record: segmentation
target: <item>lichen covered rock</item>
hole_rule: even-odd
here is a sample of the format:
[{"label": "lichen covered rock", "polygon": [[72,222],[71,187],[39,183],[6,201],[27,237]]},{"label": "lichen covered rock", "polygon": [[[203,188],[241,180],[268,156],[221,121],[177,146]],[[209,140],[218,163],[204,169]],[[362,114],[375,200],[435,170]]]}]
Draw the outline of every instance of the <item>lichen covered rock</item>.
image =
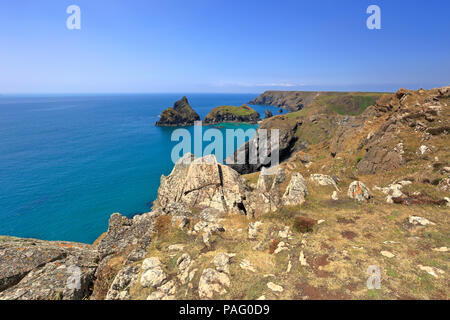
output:
[{"label": "lichen covered rock", "polygon": [[214,155],[209,155],[202,158],[194,159],[191,154],[187,154],[177,162],[170,175],[166,177],[162,176],[157,198],[154,204],[153,210],[160,210],[164,211],[172,203],[181,203],[188,208],[211,208],[224,213],[253,214],[246,209],[250,208],[248,200],[250,196],[250,189],[245,180],[235,171],[229,167],[218,163]]},{"label": "lichen covered rock", "polygon": [[303,204],[308,193],[308,189],[306,185],[306,182],[303,176],[299,173],[294,173],[291,178],[289,185],[288,185],[284,194],[282,198],[282,203],[285,205],[292,206],[299,205]]},{"label": "lichen covered rock", "polygon": [[50,299],[79,300],[89,296],[94,279],[94,274],[99,261],[98,251],[92,246],[78,243],[51,241],[44,241],[32,239],[22,239],[11,237],[1,237],[0,242],[0,300],[35,300]]}]

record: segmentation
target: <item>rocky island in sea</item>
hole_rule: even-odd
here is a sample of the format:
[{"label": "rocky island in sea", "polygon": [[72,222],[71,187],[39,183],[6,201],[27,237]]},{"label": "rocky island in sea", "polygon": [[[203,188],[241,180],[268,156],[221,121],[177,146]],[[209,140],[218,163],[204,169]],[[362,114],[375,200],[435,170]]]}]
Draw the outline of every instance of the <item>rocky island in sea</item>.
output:
[{"label": "rocky island in sea", "polygon": [[206,116],[204,120],[204,124],[234,123],[256,123],[261,120],[259,113],[246,105],[242,105],[241,107],[233,106],[220,106],[215,108]]},{"label": "rocky island in sea", "polygon": [[155,126],[188,126],[193,125],[195,121],[199,121],[200,117],[192,108],[189,103],[185,95],[184,97],[179,100],[175,102],[173,108],[168,108],[161,113],[160,119],[156,122]]}]

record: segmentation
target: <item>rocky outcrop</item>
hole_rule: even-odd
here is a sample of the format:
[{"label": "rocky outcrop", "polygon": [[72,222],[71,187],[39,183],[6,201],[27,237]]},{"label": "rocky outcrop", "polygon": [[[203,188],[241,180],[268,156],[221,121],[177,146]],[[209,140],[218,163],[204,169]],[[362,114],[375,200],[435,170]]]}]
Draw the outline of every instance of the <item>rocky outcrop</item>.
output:
[{"label": "rocky outcrop", "polygon": [[[448,87],[438,89],[413,91],[401,89],[394,95],[383,95],[374,105],[370,107],[360,116],[349,118],[340,125],[333,138],[330,147],[331,154],[335,156],[343,152],[353,151],[363,153],[356,166],[360,174],[370,174],[395,170],[420,156],[427,157],[433,152],[425,142],[435,137],[444,136],[448,134],[450,126],[450,121],[448,115]],[[399,139],[399,133],[404,133],[404,139],[421,143],[414,152],[408,149],[403,140]],[[359,145],[355,148],[354,144]]]},{"label": "rocky outcrop", "polygon": [[156,122],[156,126],[187,126],[194,125],[194,121],[200,121],[200,117],[191,107],[185,95],[183,98],[175,102],[173,108],[168,108],[161,113],[160,119]]},{"label": "rocky outcrop", "polygon": [[300,205],[305,202],[305,198],[308,193],[308,189],[306,185],[306,181],[300,173],[295,173],[291,178],[289,185],[288,185],[284,194],[282,200],[283,205],[290,206]]},{"label": "rocky outcrop", "polygon": [[133,286],[135,286],[138,281],[140,270],[139,266],[133,265],[128,265],[121,269],[114,278],[114,279],[109,289],[105,298],[107,300],[130,300],[131,298],[129,291]]},{"label": "rocky outcrop", "polygon": [[89,245],[79,243],[44,241],[32,239],[22,239],[10,237],[0,237],[0,300],[34,300],[49,299],[80,300],[90,295],[94,279],[94,274],[99,261],[99,256],[96,249]]},{"label": "rocky outcrop", "polygon": [[219,253],[215,257],[211,263],[215,265],[215,269],[209,268],[205,269],[201,275],[198,287],[199,295],[201,299],[211,299],[227,293],[227,288],[230,287],[231,283],[229,276],[230,272],[229,268],[230,260],[235,254]]},{"label": "rocky outcrop", "polygon": [[129,246],[145,248],[151,242],[151,234],[153,231],[153,225],[154,221],[159,214],[159,212],[153,212],[140,215],[136,215],[133,219],[128,218],[118,213],[111,214],[108,230],[100,240],[97,247],[100,254],[101,258],[121,252],[125,251],[131,247]]},{"label": "rocky outcrop", "polygon": [[271,118],[273,115],[271,111],[267,109],[265,112],[265,119]]},{"label": "rocky outcrop", "polygon": [[162,285],[167,278],[167,276],[162,269],[160,260],[156,257],[152,257],[144,260],[142,264],[142,273],[140,281],[141,286],[145,288],[146,287],[152,287],[156,288]]},{"label": "rocky outcrop", "polygon": [[334,187],[337,191],[340,191],[335,180],[330,176],[321,174],[313,174],[310,176],[310,180],[319,185],[324,186],[330,185]]},{"label": "rocky outcrop", "polygon": [[[96,247],[99,253],[101,260],[95,273],[96,280],[92,295],[92,299],[104,299],[108,296],[111,300],[119,297],[126,298],[130,283],[136,282],[136,270],[130,266],[144,258],[146,252],[146,248],[150,245],[152,236],[155,219],[162,214],[159,210],[153,212],[137,215],[131,219],[116,213],[112,214],[109,221],[108,231],[99,238],[96,242]],[[131,268],[119,273],[121,269],[130,267]]]},{"label": "rocky outcrop", "polygon": [[[277,130],[279,137],[279,143],[278,148],[273,148],[278,152],[280,162],[285,160],[291,156],[293,152],[299,148],[296,144],[297,138],[296,133],[297,127],[301,125],[299,121],[286,118],[282,116],[276,116],[265,120],[261,123],[255,136],[255,137],[236,150],[236,152],[225,160],[226,164],[241,174],[245,174],[260,171],[263,166],[270,166],[271,156],[271,144],[272,130]],[[258,155],[256,161],[251,160],[250,154],[250,150],[256,150]],[[267,145],[267,154],[263,153],[261,145]],[[242,153],[243,155],[244,163],[239,163],[238,159]],[[265,129],[266,135],[262,135],[261,131]]]},{"label": "rocky outcrop", "polygon": [[348,191],[347,193],[349,198],[353,199],[359,202],[368,201],[371,197],[371,195],[369,189],[360,181],[353,181],[349,186]]},{"label": "rocky outcrop", "polygon": [[173,203],[179,203],[188,208],[213,208],[219,211],[227,213],[250,214],[254,214],[248,210],[250,208],[249,199],[250,188],[245,181],[236,171],[229,167],[218,163],[214,155],[211,155],[195,159],[192,154],[187,154],[176,163],[170,175],[166,177],[162,176],[157,198],[154,204],[154,210],[159,209],[164,212],[168,206]]},{"label": "rocky outcrop", "polygon": [[394,150],[390,150],[379,145],[370,147],[368,151],[364,157],[357,165],[359,172],[363,174],[369,174],[381,171],[390,171],[399,168],[404,162],[401,154]]},{"label": "rocky outcrop", "polygon": [[221,106],[214,108],[205,118],[203,123],[207,125],[225,123],[256,123],[260,121],[260,117],[259,113],[254,110],[246,105],[242,105],[241,107],[229,106]]},{"label": "rocky outcrop", "polygon": [[215,296],[220,295],[227,293],[227,288],[231,286],[231,282],[228,275],[222,272],[219,272],[211,268],[208,268],[203,271],[198,287],[199,293],[199,297],[202,299],[211,299]]},{"label": "rocky outcrop", "polygon": [[311,103],[318,92],[287,91],[267,91],[262,94],[253,100],[248,103],[254,105],[269,105],[278,107],[292,111],[296,111],[303,108]]},{"label": "rocky outcrop", "polygon": [[286,177],[285,171],[279,166],[278,166],[267,169],[264,166],[262,169],[257,182],[256,193],[257,198],[255,204],[255,216],[259,216],[267,213],[276,211],[281,205],[281,197],[282,193],[280,189],[280,185],[285,181]]}]

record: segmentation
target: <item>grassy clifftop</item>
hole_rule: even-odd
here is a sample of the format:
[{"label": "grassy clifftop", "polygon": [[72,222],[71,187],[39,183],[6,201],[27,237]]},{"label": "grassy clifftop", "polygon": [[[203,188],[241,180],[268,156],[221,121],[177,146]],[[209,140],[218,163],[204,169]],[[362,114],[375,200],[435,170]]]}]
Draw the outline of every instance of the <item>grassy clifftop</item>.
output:
[{"label": "grassy clifftop", "polygon": [[369,106],[374,104],[384,93],[366,92],[325,92],[303,91],[266,91],[248,104],[261,105],[271,105],[286,109],[293,112],[304,109],[318,108],[340,114],[356,115],[360,114]]},{"label": "grassy clifftop", "polygon": [[205,124],[216,124],[226,122],[240,122],[255,123],[260,120],[260,116],[258,112],[251,108],[246,105],[242,105],[241,107],[233,106],[220,106],[215,108],[208,114],[204,120]]}]

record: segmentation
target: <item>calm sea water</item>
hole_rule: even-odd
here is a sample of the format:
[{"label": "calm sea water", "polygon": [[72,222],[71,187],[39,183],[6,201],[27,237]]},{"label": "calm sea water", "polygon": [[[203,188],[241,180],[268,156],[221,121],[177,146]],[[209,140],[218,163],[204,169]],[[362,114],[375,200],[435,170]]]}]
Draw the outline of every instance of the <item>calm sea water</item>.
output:
[{"label": "calm sea water", "polygon": [[[91,243],[106,229],[109,217],[113,212],[119,212],[130,217],[138,213],[148,212],[156,196],[161,174],[169,174],[172,168],[171,151],[176,142],[171,142],[171,134],[174,129],[154,126],[160,112],[182,96],[178,94],[153,94],[149,95],[127,95],[27,96],[0,96],[0,234],[51,240],[64,240]],[[187,99],[202,118],[214,107],[220,105],[240,105],[254,98],[255,94],[190,94]],[[263,118],[265,109],[271,109],[275,115],[276,107],[254,106]],[[245,128],[257,128],[250,125],[238,125]]]}]

